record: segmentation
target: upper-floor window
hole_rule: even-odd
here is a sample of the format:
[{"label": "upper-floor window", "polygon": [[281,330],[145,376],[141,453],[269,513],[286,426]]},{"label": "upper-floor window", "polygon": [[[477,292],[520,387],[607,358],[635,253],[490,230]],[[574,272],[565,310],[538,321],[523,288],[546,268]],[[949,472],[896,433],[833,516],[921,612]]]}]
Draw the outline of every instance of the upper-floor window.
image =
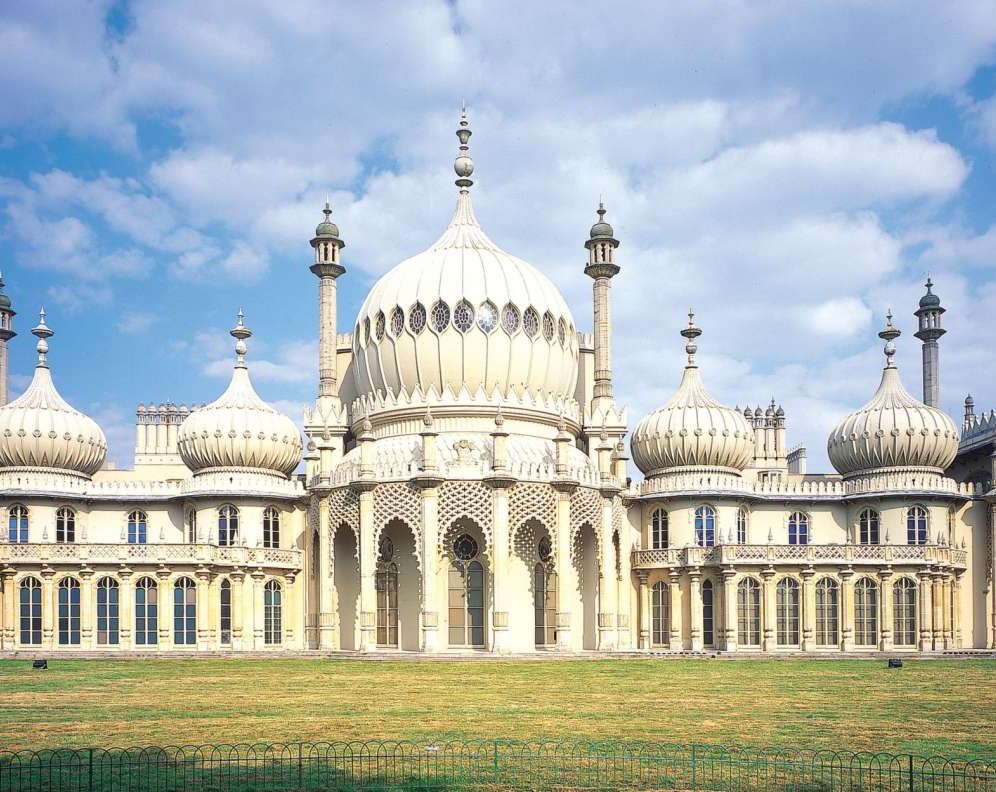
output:
[{"label": "upper-floor window", "polygon": [[874,544],[880,544],[880,518],[878,513],[872,509],[865,509],[860,513],[859,520],[859,543],[863,545]]},{"label": "upper-floor window", "polygon": [[191,508],[186,511],[184,520],[185,530],[185,538],[187,543],[193,544],[197,542],[197,514],[195,509]]},{"label": "upper-floor window", "polygon": [[143,544],[147,543],[147,530],[148,518],[145,512],[136,510],[130,513],[128,517],[127,540],[129,544]]},{"label": "upper-floor window", "polygon": [[808,544],[809,534],[809,516],[800,512],[794,512],[789,516],[788,531],[788,540],[790,545],[804,545]]},{"label": "upper-floor window", "polygon": [[271,506],[265,509],[263,515],[263,547],[268,548],[278,548],[280,545],[280,517],[278,508]]},{"label": "upper-floor window", "polygon": [[669,534],[668,513],[663,509],[655,509],[652,515],[651,524],[651,545],[652,549],[663,549],[669,547]]},{"label": "upper-floor window", "polygon": [[68,507],[60,507],[56,513],[56,543],[74,543],[76,540],[75,527],[75,514],[74,510]]},{"label": "upper-floor window", "polygon": [[913,545],[925,545],[928,541],[928,512],[923,506],[914,506],[908,509],[907,516],[907,543]]},{"label": "upper-floor window", "polygon": [[747,538],[748,514],[746,507],[740,507],[738,510],[736,524],[736,540],[738,544],[747,544]]},{"label": "upper-floor window", "polygon": [[221,546],[233,546],[237,544],[239,535],[239,511],[234,505],[224,505],[219,509],[218,528],[218,544]]},{"label": "upper-floor window", "polygon": [[715,537],[716,517],[715,510],[710,506],[700,506],[695,511],[694,519],[695,521],[695,533],[696,545],[704,547],[711,547],[715,545]]},{"label": "upper-floor window", "polygon": [[28,540],[28,530],[29,524],[27,507],[18,504],[10,507],[8,513],[8,541],[11,543],[26,543]]}]

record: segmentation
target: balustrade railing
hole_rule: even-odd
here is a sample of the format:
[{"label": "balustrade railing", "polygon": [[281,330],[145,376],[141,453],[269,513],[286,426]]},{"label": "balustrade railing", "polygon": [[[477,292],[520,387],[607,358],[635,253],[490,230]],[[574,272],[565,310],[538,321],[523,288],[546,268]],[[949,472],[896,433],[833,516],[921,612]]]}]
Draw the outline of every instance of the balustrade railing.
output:
[{"label": "balustrade railing", "polygon": [[60,544],[54,543],[0,543],[0,564],[35,563],[71,563],[77,565],[84,563],[115,563],[204,564],[251,567],[273,567],[287,569],[300,569],[302,564],[302,551],[295,549],[268,548],[239,546],[225,547],[207,544],[161,543],[157,544],[91,543]]},{"label": "balustrade railing", "polygon": [[967,563],[967,551],[939,545],[851,545],[829,544],[793,545],[771,544],[724,544],[713,547],[694,547],[659,549],[637,549],[632,552],[632,567],[637,568],[655,568],[735,564],[740,563],[791,564],[821,564],[836,563],[852,565],[917,564],[964,568]]}]

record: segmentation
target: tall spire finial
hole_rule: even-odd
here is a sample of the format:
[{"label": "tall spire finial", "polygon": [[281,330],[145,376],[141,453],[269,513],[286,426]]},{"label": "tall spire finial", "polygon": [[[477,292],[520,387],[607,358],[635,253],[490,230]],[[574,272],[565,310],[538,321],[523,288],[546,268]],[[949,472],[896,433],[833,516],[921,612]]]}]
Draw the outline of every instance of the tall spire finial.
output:
[{"label": "tall spire finial", "polygon": [[246,340],[252,336],[252,332],[244,325],[244,313],[240,307],[237,316],[237,322],[235,327],[230,331],[230,335],[236,339],[236,343],[235,348],[237,357],[236,368],[246,368],[245,357],[247,351]]},{"label": "tall spire finial", "polygon": [[474,163],[469,154],[469,140],[472,134],[467,116],[465,101],[462,106],[460,121],[456,133],[459,140],[459,152],[454,163],[454,169],[458,177],[455,183],[459,188],[461,192],[467,192],[473,181],[469,178],[474,172]]},{"label": "tall spire finial", "polygon": [[884,349],[884,353],[886,357],[886,368],[895,368],[893,358],[896,353],[895,339],[901,335],[901,331],[893,325],[893,315],[890,306],[886,316],[886,326],[877,335],[886,342]]},{"label": "tall spire finial", "polygon": [[54,331],[49,328],[45,322],[46,314],[44,307],[41,307],[39,314],[39,324],[30,331],[39,339],[36,345],[36,350],[38,354],[37,368],[47,368],[47,353],[49,350],[47,339],[54,335]]},{"label": "tall spire finial", "polygon": [[688,315],[689,321],[687,326],[679,333],[687,340],[685,350],[688,357],[687,368],[696,367],[695,356],[697,349],[696,339],[702,334],[702,330],[694,324],[694,312],[689,308]]}]

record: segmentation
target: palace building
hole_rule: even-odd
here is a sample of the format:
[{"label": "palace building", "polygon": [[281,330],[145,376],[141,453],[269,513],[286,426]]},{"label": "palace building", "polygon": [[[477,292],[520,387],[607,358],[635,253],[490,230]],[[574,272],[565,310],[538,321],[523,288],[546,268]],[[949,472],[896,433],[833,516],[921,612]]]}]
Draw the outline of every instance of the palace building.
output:
[{"label": "palace building", "polygon": [[[241,313],[233,330],[235,358],[229,387],[210,405],[139,404],[134,468],[111,469],[102,428],[58,395],[58,343],[43,311],[36,328],[38,360],[28,390],[7,403],[7,343],[15,337],[11,299],[0,289],[0,647],[6,653],[397,652],[691,652],[786,653],[937,652],[995,647],[996,599],[993,583],[996,519],[996,412],[977,416],[970,396],[960,426],[938,408],[942,306],[930,283],[914,314],[923,351],[922,402],[909,394],[893,361],[900,330],[887,317],[881,383],[866,405],[841,419],[827,440],[835,474],[807,474],[805,448],[790,448],[781,407],[729,408],[710,396],[695,356],[702,332],[691,313],[682,329],[687,361],[678,391],[632,429],[613,391],[611,281],[620,274],[619,243],[601,205],[585,245],[593,291],[591,333],[581,329],[557,287],[534,266],[500,249],[483,231],[472,208],[471,132],[465,113],[459,123],[455,213],[438,241],[385,274],[369,292],[348,332],[339,332],[336,282],[348,272],[344,240],[327,204],[311,244],[318,289],[318,391],[303,428],[258,397],[251,380],[250,331]],[[643,479],[628,479],[629,452]]]}]

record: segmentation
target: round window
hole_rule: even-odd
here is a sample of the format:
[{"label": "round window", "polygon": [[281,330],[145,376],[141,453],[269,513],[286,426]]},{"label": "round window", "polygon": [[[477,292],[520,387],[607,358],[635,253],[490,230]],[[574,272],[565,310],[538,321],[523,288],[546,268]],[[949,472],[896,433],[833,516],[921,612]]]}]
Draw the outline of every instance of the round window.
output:
[{"label": "round window", "polygon": [[475,539],[467,534],[462,534],[454,540],[453,548],[454,554],[459,560],[468,561],[476,557],[478,553],[478,545]]},{"label": "round window", "polygon": [[426,311],[424,307],[421,303],[416,303],[411,310],[409,317],[409,326],[412,332],[417,335],[425,328],[426,322]]},{"label": "round window", "polygon": [[538,554],[541,561],[548,562],[552,556],[552,544],[549,536],[543,536],[540,540],[538,546]]}]

